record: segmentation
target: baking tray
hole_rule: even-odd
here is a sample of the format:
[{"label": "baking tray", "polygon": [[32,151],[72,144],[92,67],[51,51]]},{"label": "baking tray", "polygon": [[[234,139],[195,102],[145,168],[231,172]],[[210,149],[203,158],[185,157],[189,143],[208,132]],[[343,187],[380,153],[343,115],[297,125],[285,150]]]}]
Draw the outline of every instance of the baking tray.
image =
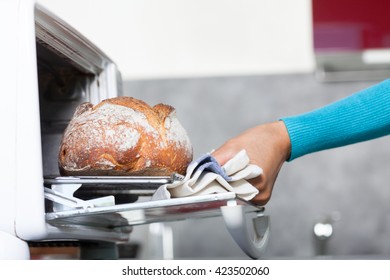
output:
[{"label": "baking tray", "polygon": [[182,180],[183,176],[179,174],[173,174],[169,176],[73,176],[55,177],[53,176],[44,178],[44,184],[50,184],[48,185],[59,184],[81,184],[86,186],[90,185],[94,185],[119,186],[126,186],[132,188],[136,187],[151,188],[157,188],[163,184],[171,183],[177,180]]},{"label": "baking tray", "polygon": [[80,188],[78,188],[76,196],[86,199],[92,197],[96,197],[110,195],[124,196],[127,195],[141,195],[146,196],[151,195],[162,185],[171,183],[183,179],[182,175],[175,173],[169,176],[68,176],[60,177],[50,176],[44,178],[44,183],[46,187],[50,187],[53,185],[60,185],[65,188],[69,185],[80,185]]}]

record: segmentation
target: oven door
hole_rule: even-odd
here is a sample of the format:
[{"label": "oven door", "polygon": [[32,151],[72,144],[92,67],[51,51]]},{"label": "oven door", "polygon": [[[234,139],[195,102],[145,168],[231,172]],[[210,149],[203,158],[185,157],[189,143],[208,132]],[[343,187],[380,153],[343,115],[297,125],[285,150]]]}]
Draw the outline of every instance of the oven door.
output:
[{"label": "oven door", "polygon": [[[226,226],[233,238],[245,253],[252,258],[260,258],[268,240],[269,230],[268,216],[264,214],[264,208],[252,204],[239,198],[235,193],[229,192],[206,195],[160,200],[151,200],[150,196],[160,185],[178,180],[177,176],[166,177],[64,177],[45,180],[46,184],[45,194],[49,207],[47,207],[46,220],[48,228],[48,239],[81,239],[111,241],[128,241],[133,226],[155,223],[168,222],[189,219],[195,219],[222,216]],[[131,203],[116,204],[115,200],[124,196],[128,196],[130,200],[135,196],[136,201]],[[84,196],[92,199],[83,200]]]}]

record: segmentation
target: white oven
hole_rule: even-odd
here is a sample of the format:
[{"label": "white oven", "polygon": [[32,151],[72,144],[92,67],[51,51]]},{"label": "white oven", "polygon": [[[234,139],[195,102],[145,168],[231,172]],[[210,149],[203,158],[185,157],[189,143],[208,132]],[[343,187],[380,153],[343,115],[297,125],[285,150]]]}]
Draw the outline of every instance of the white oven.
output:
[{"label": "white oven", "polygon": [[33,0],[0,0],[0,25],[2,66],[0,72],[2,91],[0,106],[0,120],[2,156],[0,163],[1,180],[0,189],[0,259],[30,259],[29,242],[35,243],[62,240],[93,240],[113,243],[130,241],[132,228],[137,225],[216,216],[222,216],[232,237],[251,258],[259,258],[268,240],[269,231],[268,218],[264,213],[264,208],[255,206],[240,199],[233,193],[226,193],[155,201],[147,200],[159,185],[181,179],[174,174],[168,177],[60,177],[57,165],[59,140],[78,103],[88,101],[95,104],[103,99],[122,95],[121,76],[114,62],[79,32]]}]

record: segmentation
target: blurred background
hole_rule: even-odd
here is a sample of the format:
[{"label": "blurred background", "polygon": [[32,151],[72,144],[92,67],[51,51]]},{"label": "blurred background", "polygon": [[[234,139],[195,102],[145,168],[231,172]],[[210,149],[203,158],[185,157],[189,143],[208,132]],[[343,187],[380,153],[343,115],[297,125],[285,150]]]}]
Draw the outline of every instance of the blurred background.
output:
[{"label": "blurred background", "polygon": [[[384,13],[390,5],[386,0],[312,0],[109,0],[82,1],[76,0],[39,0],[43,5],[73,26],[98,46],[114,60],[122,73],[124,94],[141,99],[152,105],[163,102],[174,106],[181,122],[188,132],[193,144],[195,158],[218,147],[228,139],[255,125],[276,120],[281,117],[308,111],[351,94],[387,78],[390,72],[390,22]],[[263,258],[271,259],[330,258],[388,258],[390,254],[390,207],[389,138],[384,138],[309,155],[285,164],[276,183],[271,201],[265,207],[271,218],[271,237]],[[228,233],[221,218],[210,218],[202,220],[188,220],[166,224],[174,241],[171,258],[247,258]],[[152,235],[154,226],[138,226],[133,231],[134,258],[161,258],[156,254]]]}]

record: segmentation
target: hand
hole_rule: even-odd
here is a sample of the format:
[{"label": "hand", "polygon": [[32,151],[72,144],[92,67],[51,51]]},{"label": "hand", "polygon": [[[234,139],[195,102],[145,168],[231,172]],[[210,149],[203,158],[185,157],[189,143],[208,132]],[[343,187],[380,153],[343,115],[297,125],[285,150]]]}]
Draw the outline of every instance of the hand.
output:
[{"label": "hand", "polygon": [[279,172],[284,162],[289,158],[291,146],[290,139],[286,127],[282,121],[275,122],[256,126],[229,140],[216,150],[212,154],[216,159],[220,165],[224,164],[236,154],[243,149],[245,149],[250,159],[250,163],[255,164],[263,169],[263,174],[248,181],[259,190],[259,194],[251,200],[253,202],[262,205],[266,204],[269,200],[271,196],[273,187]]}]

